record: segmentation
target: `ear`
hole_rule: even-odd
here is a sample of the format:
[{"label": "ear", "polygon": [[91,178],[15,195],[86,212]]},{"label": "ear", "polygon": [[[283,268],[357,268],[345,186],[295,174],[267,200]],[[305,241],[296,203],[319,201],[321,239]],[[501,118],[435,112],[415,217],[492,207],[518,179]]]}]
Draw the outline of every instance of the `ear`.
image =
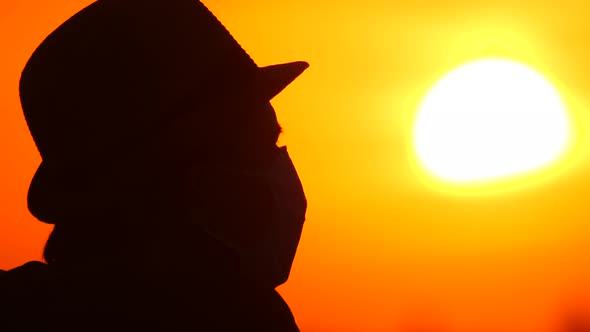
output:
[{"label": "ear", "polygon": [[263,178],[255,176],[247,176],[235,173],[217,172],[213,174],[195,174],[193,180],[185,198],[187,207],[192,213],[192,221],[201,225],[215,236],[237,248],[245,248],[252,247],[260,237],[261,234],[265,233],[272,216],[272,197],[268,184]]}]

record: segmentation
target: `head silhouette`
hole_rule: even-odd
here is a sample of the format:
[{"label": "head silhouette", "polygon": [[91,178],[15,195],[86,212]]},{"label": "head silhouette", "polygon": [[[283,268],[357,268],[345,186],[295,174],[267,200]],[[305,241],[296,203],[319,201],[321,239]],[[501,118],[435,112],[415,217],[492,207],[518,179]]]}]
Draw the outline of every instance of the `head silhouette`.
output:
[{"label": "head silhouette", "polygon": [[[194,227],[195,209],[202,219],[229,219],[266,220],[271,198],[267,187],[255,178],[219,170],[235,169],[255,172],[268,166],[279,152],[276,145],[280,127],[269,101],[305,70],[308,63],[299,62],[263,67],[258,67],[223,26],[203,4],[194,0],[99,0],[72,17],[51,34],[35,51],[22,73],[20,84],[21,101],[27,123],[42,159],[29,189],[28,202],[31,213],[41,221],[56,225],[45,250],[48,261],[77,261],[81,258],[122,256],[121,252],[139,246],[134,240],[144,238],[153,247],[159,242],[152,236],[156,233],[167,246],[184,242],[178,237],[189,234],[186,227]],[[165,241],[166,235],[177,240]]]}]

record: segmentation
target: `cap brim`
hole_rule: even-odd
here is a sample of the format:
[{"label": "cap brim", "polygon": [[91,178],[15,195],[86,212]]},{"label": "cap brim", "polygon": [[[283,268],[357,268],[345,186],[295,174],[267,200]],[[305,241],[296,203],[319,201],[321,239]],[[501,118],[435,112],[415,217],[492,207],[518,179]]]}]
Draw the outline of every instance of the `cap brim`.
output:
[{"label": "cap brim", "polygon": [[309,67],[309,63],[302,61],[273,65],[259,68],[259,71],[257,79],[257,92],[261,94],[265,99],[269,101],[277,95],[289,85]]}]

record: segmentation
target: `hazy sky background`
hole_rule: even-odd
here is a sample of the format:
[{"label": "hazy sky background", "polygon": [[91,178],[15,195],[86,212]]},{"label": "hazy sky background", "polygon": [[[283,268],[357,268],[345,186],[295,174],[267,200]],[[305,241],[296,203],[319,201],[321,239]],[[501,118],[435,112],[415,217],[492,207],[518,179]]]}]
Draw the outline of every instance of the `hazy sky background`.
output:
[{"label": "hazy sky background", "polygon": [[[421,97],[441,75],[464,62],[486,56],[504,56],[527,63],[551,79],[563,93],[582,129],[588,126],[590,51],[588,9],[584,1],[418,1],[206,0],[207,4],[260,66],[303,59],[312,65],[301,77],[273,101],[285,133],[280,142],[287,144],[304,184],[309,202],[308,219],[289,283],[280,288],[304,332],[389,331],[506,331],[532,332],[557,331],[562,318],[571,311],[590,312],[590,257],[588,216],[589,172],[588,134],[583,130],[576,154],[567,167],[541,181],[507,192],[474,196],[440,192],[423,183],[414,169],[408,138],[413,113]],[[25,206],[28,183],[40,160],[24,122],[18,99],[18,79],[24,64],[37,45],[64,20],[91,2],[78,0],[22,0],[0,3],[0,268],[12,268],[30,260],[39,259],[49,228],[30,216]]]}]

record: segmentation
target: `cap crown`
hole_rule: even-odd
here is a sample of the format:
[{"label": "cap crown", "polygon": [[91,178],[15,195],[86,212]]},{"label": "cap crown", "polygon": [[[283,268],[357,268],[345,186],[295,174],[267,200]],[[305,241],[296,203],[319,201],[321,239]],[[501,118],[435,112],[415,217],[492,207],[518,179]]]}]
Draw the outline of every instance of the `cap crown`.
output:
[{"label": "cap crown", "polygon": [[87,162],[117,151],[121,153],[137,144],[165,121],[183,111],[205,111],[197,108],[187,110],[185,105],[214,98],[227,98],[247,86],[259,68],[224,27],[202,3],[195,0],[99,0],[72,17],[46,38],[34,53],[23,71],[20,83],[21,100],[26,120],[43,160],[50,163],[73,162]]}]

